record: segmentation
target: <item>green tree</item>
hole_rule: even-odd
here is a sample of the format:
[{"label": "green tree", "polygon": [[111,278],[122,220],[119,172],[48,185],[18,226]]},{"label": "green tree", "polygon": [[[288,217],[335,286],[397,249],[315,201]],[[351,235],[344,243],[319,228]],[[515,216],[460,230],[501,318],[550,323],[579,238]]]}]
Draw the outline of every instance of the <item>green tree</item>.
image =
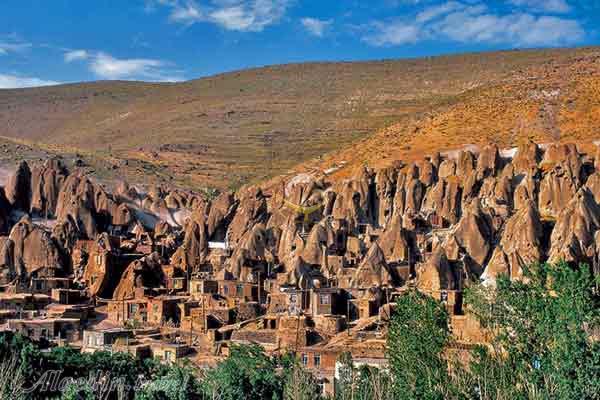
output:
[{"label": "green tree", "polygon": [[64,391],[60,399],[63,400],[95,400],[96,397],[91,387],[87,385],[81,386],[75,383],[72,383],[67,386]]},{"label": "green tree", "polygon": [[342,353],[338,358],[338,377],[335,383],[335,400],[393,400],[393,390],[391,378],[388,372],[379,368],[363,365],[356,367],[350,353]]},{"label": "green tree", "polygon": [[233,346],[230,351],[230,356],[206,373],[203,384],[205,394],[208,399],[235,400],[282,400],[285,377],[277,371],[281,364],[274,358],[267,356],[259,345],[249,345],[247,346]]},{"label": "green tree", "polygon": [[288,363],[284,363],[284,370],[286,375],[284,387],[283,398],[285,400],[317,400],[321,397],[319,387],[314,375],[302,367],[295,357]]},{"label": "green tree", "polygon": [[512,281],[506,277],[498,278],[496,289],[479,287],[468,291],[466,298],[472,310],[495,335],[491,346],[478,348],[473,354],[471,373],[481,399],[600,399],[600,344],[591,337],[600,328],[598,295],[595,291],[595,282],[588,266],[584,265],[575,268],[565,263],[534,265],[524,270],[524,280]]},{"label": "green tree", "polygon": [[375,367],[364,365],[359,367],[355,375],[357,379],[355,395],[354,400],[393,400],[393,390],[391,378],[387,372]]},{"label": "green tree", "polygon": [[197,378],[197,372],[188,364],[170,366],[166,371],[162,371],[158,374],[153,375],[151,380],[146,383],[135,395],[135,400],[174,400],[203,399],[202,386]]},{"label": "green tree", "polygon": [[353,400],[356,381],[355,373],[356,373],[351,353],[345,352],[338,356],[337,363],[338,361],[338,376],[335,381],[335,400]]},{"label": "green tree", "polygon": [[17,361],[16,357],[12,356],[0,362],[0,399],[5,400],[25,400],[25,391],[24,387],[25,383],[25,377],[23,373],[23,367]]},{"label": "green tree", "polygon": [[396,309],[392,317],[388,338],[388,354],[393,383],[395,399],[422,399],[426,400],[445,399],[451,397],[451,385],[447,362],[443,356],[443,352],[449,340],[448,314],[442,305],[430,297],[415,290],[411,290],[398,298]]}]

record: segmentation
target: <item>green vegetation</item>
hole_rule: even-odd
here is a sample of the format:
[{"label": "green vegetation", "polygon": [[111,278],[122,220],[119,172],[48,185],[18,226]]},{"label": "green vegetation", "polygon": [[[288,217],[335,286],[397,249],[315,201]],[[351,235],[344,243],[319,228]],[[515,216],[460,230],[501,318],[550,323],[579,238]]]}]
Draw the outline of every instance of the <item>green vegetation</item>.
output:
[{"label": "green vegetation", "polygon": [[491,347],[479,348],[474,354],[471,371],[483,399],[600,399],[600,344],[598,335],[600,326],[599,298],[593,277],[588,267],[584,265],[574,269],[563,262],[556,265],[546,264],[533,266],[524,273],[528,281],[511,281],[506,278],[500,279],[494,292],[472,290],[468,297],[474,311],[486,325],[497,333]]},{"label": "green vegetation", "polygon": [[394,389],[392,385],[391,377],[389,373],[374,367],[364,365],[357,367],[354,363],[350,353],[342,353],[338,359],[339,365],[339,378],[335,383],[335,400],[392,400],[394,397]]},{"label": "green vegetation", "polygon": [[[21,336],[5,332],[0,335],[0,375],[1,383],[7,382],[11,385],[2,385],[3,392],[0,398],[14,400],[51,398],[56,399],[84,399],[93,398],[151,400],[166,399],[201,399],[201,389],[197,371],[187,364],[167,366],[161,364],[154,360],[141,361],[126,353],[110,353],[106,352],[82,353],[75,349],[67,347],[46,348],[45,343],[36,344]],[[18,369],[10,366],[16,363],[11,360],[17,360]]]},{"label": "green vegetation", "polygon": [[[500,400],[600,399],[600,301],[595,280],[586,265],[574,268],[564,263],[535,265],[525,271],[523,281],[511,281],[505,277],[499,278],[496,288],[477,286],[469,288],[466,296],[468,308],[495,337],[488,345],[476,347],[458,361],[450,350],[451,336],[448,325],[448,314],[440,303],[417,291],[410,291],[399,298],[389,331],[388,343],[389,371],[355,364],[350,354],[339,356],[338,375],[335,384],[335,400],[449,399]],[[199,370],[188,364],[164,365],[154,360],[140,361],[125,353],[82,353],[69,347],[47,348],[47,343],[35,343],[7,332],[0,334],[0,398],[14,400],[50,398],[57,399],[86,399],[179,400],[187,399],[210,400],[318,400],[322,398],[316,378],[303,368],[294,355],[269,356],[257,345],[231,347],[229,357],[212,369]]]},{"label": "green vegetation", "polygon": [[444,308],[432,298],[417,291],[411,291],[398,299],[397,305],[398,309],[392,320],[388,341],[390,366],[391,372],[394,378],[394,389],[397,399],[444,399],[449,397],[449,375],[447,363],[442,354],[449,340],[448,314]]},{"label": "green vegetation", "polygon": [[596,284],[588,267],[583,265],[575,269],[565,263],[535,265],[525,270],[524,281],[511,281],[506,277],[499,278],[496,289],[479,286],[471,288],[466,296],[469,307],[485,327],[495,333],[494,338],[488,346],[479,346],[470,352],[470,361],[461,364],[452,358],[447,346],[449,339],[447,314],[439,303],[415,291],[408,293],[400,299],[390,328],[389,341],[390,366],[396,399],[507,399],[600,399],[600,345],[598,334],[600,326],[599,301]]},{"label": "green vegetation", "polygon": [[165,365],[151,359],[141,361],[125,353],[112,353],[106,352],[82,353],[70,347],[45,348],[47,343],[35,343],[21,336],[7,332],[0,335],[0,399],[16,400],[35,399],[85,400],[90,399],[175,400],[193,399],[202,400],[216,399],[223,400],[260,400],[264,399],[279,400],[319,400],[319,388],[313,376],[302,368],[294,356],[270,357],[258,345],[233,347],[230,356],[214,368],[206,371],[199,370],[186,363]]}]

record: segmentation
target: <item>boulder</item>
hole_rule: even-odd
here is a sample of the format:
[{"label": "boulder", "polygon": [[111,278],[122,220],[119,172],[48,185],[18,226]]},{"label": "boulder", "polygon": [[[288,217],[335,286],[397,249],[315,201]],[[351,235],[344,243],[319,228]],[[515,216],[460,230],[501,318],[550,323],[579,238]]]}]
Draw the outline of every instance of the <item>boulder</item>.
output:
[{"label": "boulder", "polygon": [[379,226],[385,228],[392,218],[394,203],[393,203],[395,194],[397,175],[397,171],[393,168],[386,168],[377,172],[375,179],[375,185],[377,194],[375,203],[376,221]]},{"label": "boulder", "polygon": [[432,254],[424,264],[419,264],[416,270],[417,276],[416,282],[418,289],[428,293],[437,292],[441,290],[453,290],[458,289],[459,281],[446,256],[444,250],[440,245],[437,248],[433,250]]},{"label": "boulder", "polygon": [[14,242],[7,236],[0,236],[0,284],[4,285],[8,284],[14,280],[18,276],[14,263]]},{"label": "boulder", "polygon": [[427,188],[431,186],[437,179],[437,172],[432,162],[426,159],[422,161],[419,165],[419,179],[423,185]]},{"label": "boulder", "polygon": [[378,240],[378,245],[385,257],[385,260],[389,263],[396,262],[409,261],[410,250],[407,238],[407,233],[405,229],[403,229],[401,216],[395,215],[391,223]]},{"label": "boulder", "polygon": [[600,208],[595,201],[591,191],[582,187],[559,214],[551,236],[551,246],[549,254],[549,262],[555,262],[562,260],[569,262],[584,262],[591,263],[590,256],[590,252],[595,246],[594,236],[596,231],[600,228]]},{"label": "boulder", "polygon": [[517,279],[523,276],[523,267],[542,261],[544,255],[543,244],[543,232],[541,219],[534,202],[530,200],[520,208],[518,212],[508,219],[503,231],[499,246],[496,247],[492,256],[481,278],[488,283],[493,284],[498,276],[505,275],[513,279]]},{"label": "boulder", "polygon": [[234,215],[231,223],[228,228],[227,232],[229,236],[229,242],[235,247],[246,233],[251,230],[254,225],[260,223],[266,223],[268,217],[266,200],[261,190],[252,188],[241,194],[238,201],[239,204]]},{"label": "boulder", "polygon": [[577,186],[582,182],[582,172],[583,162],[575,144],[569,143],[571,144],[553,144],[548,147],[545,152],[542,161],[542,168],[545,170],[550,170],[559,164],[574,181]]},{"label": "boulder", "polygon": [[540,149],[536,143],[530,141],[519,146],[516,154],[511,163],[513,166],[517,174],[525,174],[533,176],[537,173],[539,163],[541,159],[542,153]]},{"label": "boulder", "polygon": [[592,193],[597,204],[600,204],[600,172],[596,171],[596,172],[589,176],[585,185],[588,190]]},{"label": "boulder", "polygon": [[63,184],[59,193],[56,211],[58,224],[70,219],[75,223],[82,238],[94,239],[99,231],[98,225],[96,220],[95,199],[94,187],[91,181],[85,176],[79,173],[71,173]]},{"label": "boulder", "polygon": [[385,259],[383,252],[377,243],[373,243],[362,261],[353,275],[349,287],[354,288],[367,289],[373,287],[387,286],[393,283],[393,277]]},{"label": "boulder", "polygon": [[458,157],[456,168],[456,175],[463,177],[468,175],[475,171],[475,157],[472,152],[466,150],[464,151],[460,151]]},{"label": "boulder", "polygon": [[407,181],[405,189],[406,195],[405,199],[406,199],[404,210],[405,213],[417,213],[420,211],[423,198],[425,194],[425,188],[421,182],[417,178],[413,178]]},{"label": "boulder", "polygon": [[454,160],[450,159],[446,159],[441,162],[438,172],[439,179],[443,179],[448,177],[451,176],[456,175],[456,163]]},{"label": "boulder", "polygon": [[458,243],[461,247],[480,267],[484,265],[488,257],[492,247],[493,232],[489,222],[484,214],[478,201],[475,201],[465,207],[463,215],[455,229],[454,234]]},{"label": "boulder", "polygon": [[25,212],[29,212],[31,204],[31,172],[29,166],[26,161],[22,161],[13,175],[9,178],[9,182],[5,188],[6,196],[13,209],[17,209]]},{"label": "boulder", "polygon": [[540,213],[543,217],[549,217],[556,218],[574,196],[578,189],[577,177],[572,174],[570,165],[563,161],[558,161],[544,176],[540,184],[538,200],[538,206]]},{"label": "boulder", "polygon": [[28,216],[24,216],[12,229],[8,238],[14,243],[13,264],[17,275],[26,279],[32,276],[57,276],[64,272],[63,261],[59,249],[56,244],[52,239],[50,234],[43,229],[33,224],[31,220]]},{"label": "boulder", "polygon": [[223,192],[210,204],[210,210],[208,214],[207,227],[207,233],[211,239],[219,239],[224,240],[229,223],[235,211],[236,204],[234,199],[234,195],[230,192]]},{"label": "boulder", "polygon": [[55,217],[59,193],[62,185],[68,176],[68,172],[62,163],[59,159],[49,159],[40,166],[35,166],[32,171],[31,178],[31,184],[32,198],[30,211],[34,214],[51,217]]},{"label": "boulder", "polygon": [[537,205],[538,181],[528,174],[526,174],[520,178],[520,182],[516,185],[513,196],[513,205],[515,210],[519,210],[526,206],[531,201]]},{"label": "boulder", "polygon": [[489,144],[484,146],[477,160],[477,165],[476,169],[478,178],[481,180],[491,176],[495,176],[497,171],[501,168],[501,160],[498,147],[494,144]]},{"label": "boulder", "polygon": [[333,242],[334,234],[329,224],[325,221],[321,222],[313,227],[307,239],[301,254],[302,258],[309,264],[320,265],[325,261],[323,256],[324,254],[324,248],[326,249],[328,244]]},{"label": "boulder", "polygon": [[125,269],[113,294],[113,300],[121,300],[134,298],[136,293],[136,289],[141,288],[154,288],[165,287],[165,274],[162,268],[162,261],[158,253],[153,253],[133,262]]},{"label": "boulder", "polygon": [[0,187],[0,234],[6,234],[10,231],[11,225],[10,217],[11,211],[11,205],[9,201],[5,195],[4,188]]},{"label": "boulder", "polygon": [[182,244],[175,252],[171,259],[171,264],[179,266],[181,269],[186,270],[189,268],[193,269],[198,267],[203,263],[208,252],[208,237],[206,225],[204,219],[199,217],[188,221],[185,227],[184,239]]},{"label": "boulder", "polygon": [[445,220],[451,224],[455,224],[458,220],[460,214],[461,194],[461,189],[458,177],[454,176],[450,176],[445,178],[441,178],[434,186],[430,187],[425,196],[421,210],[425,213],[430,213],[434,212]]}]

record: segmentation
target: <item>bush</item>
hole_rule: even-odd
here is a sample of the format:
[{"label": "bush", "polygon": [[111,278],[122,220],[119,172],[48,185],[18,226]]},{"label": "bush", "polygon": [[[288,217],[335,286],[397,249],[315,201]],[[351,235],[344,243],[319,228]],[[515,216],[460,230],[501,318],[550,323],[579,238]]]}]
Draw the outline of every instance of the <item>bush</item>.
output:
[{"label": "bush", "polygon": [[496,290],[478,288],[467,292],[466,297],[475,313],[496,333],[492,346],[479,348],[474,353],[471,371],[475,378],[483,399],[504,399],[600,399],[600,344],[590,336],[600,328],[598,295],[595,291],[595,281],[588,267],[584,264],[575,269],[565,263],[534,265],[524,270],[525,279],[521,281],[512,281],[505,277],[498,278]]},{"label": "bush", "polygon": [[281,365],[277,359],[267,356],[259,345],[250,345],[248,346],[232,346],[230,352],[230,356],[215,368],[207,372],[203,383],[204,393],[208,398],[213,398],[217,393],[220,400],[275,400],[282,399],[285,380],[283,375],[277,371]]},{"label": "bush", "polygon": [[412,290],[398,298],[396,310],[392,317],[388,340],[388,353],[390,368],[393,378],[394,398],[399,399],[446,399],[449,395],[449,376],[447,363],[442,354],[449,340],[448,314],[442,305],[430,297],[415,290]]}]

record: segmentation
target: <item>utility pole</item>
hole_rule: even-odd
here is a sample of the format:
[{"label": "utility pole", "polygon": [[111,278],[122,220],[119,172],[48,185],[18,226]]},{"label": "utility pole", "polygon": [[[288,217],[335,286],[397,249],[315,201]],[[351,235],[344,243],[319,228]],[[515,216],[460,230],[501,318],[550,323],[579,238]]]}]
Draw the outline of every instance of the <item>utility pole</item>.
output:
[{"label": "utility pole", "polygon": [[193,342],[193,316],[191,310],[190,312],[190,347],[192,346]]},{"label": "utility pole", "polygon": [[206,296],[205,296],[202,301],[203,313],[203,317],[204,333],[206,336],[207,332],[207,328],[206,313],[205,302]]},{"label": "utility pole", "polygon": [[295,341],[295,345],[294,354],[297,355],[298,351],[299,332],[300,320],[300,312],[297,312],[297,316],[296,314],[297,319],[296,336]]},{"label": "utility pole", "polygon": [[260,276],[261,274],[259,269],[258,273],[258,277],[257,281],[258,287],[258,299],[259,309],[260,307],[262,302],[261,301],[261,285]]},{"label": "utility pole", "polygon": [[350,295],[348,292],[347,297],[347,335],[350,336],[350,328],[349,323],[350,325]]}]

